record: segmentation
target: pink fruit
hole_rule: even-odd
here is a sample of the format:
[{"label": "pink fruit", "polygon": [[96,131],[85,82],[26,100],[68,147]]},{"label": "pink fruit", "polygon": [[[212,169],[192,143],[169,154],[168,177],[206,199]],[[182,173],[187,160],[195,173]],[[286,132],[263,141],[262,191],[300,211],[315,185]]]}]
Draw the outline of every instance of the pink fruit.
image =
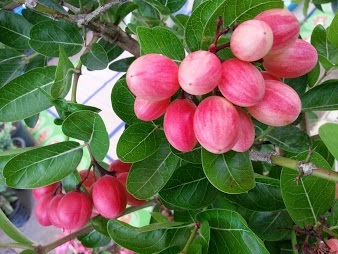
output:
[{"label": "pink fruit", "polygon": [[218,96],[211,96],[204,99],[197,107],[194,117],[194,130],[198,141],[207,151],[217,154],[224,153],[232,149],[238,139],[238,131],[240,124],[239,116],[235,107],[225,98]]},{"label": "pink fruit", "polygon": [[132,165],[132,163],[127,163],[120,161],[122,160],[117,159],[117,160],[111,162],[108,168],[108,171],[117,173],[116,174],[116,175],[122,172],[129,172]]},{"label": "pink fruit", "polygon": [[271,28],[273,35],[273,42],[272,47],[268,54],[275,54],[283,52],[295,42],[299,35],[300,27],[299,21],[293,13],[285,9],[277,8],[273,9],[267,10],[257,15],[254,19],[257,20],[263,21],[268,24]]},{"label": "pink fruit", "polygon": [[230,42],[230,46],[231,50],[236,57],[244,61],[256,61],[264,57],[270,50],[272,46],[273,42],[273,33],[269,25],[263,21],[257,20],[247,20],[239,25],[234,31],[231,37]]},{"label": "pink fruit", "polygon": [[255,130],[254,125],[251,118],[246,112],[239,108],[237,108],[237,111],[239,115],[240,124],[239,133],[239,138],[235,145],[232,149],[233,150],[237,152],[244,152],[248,150],[253,144],[255,139]]},{"label": "pink fruit", "polygon": [[59,203],[63,197],[65,195],[63,194],[57,194],[59,195],[55,195],[50,202],[47,208],[48,216],[52,225],[58,228],[62,228],[62,223],[61,225],[60,220],[58,216],[58,207]]},{"label": "pink fruit", "polygon": [[43,187],[32,189],[32,194],[34,198],[34,199],[38,200],[39,199],[46,194],[51,193],[53,193],[56,189],[58,185],[58,183],[53,183],[55,184],[48,185]]},{"label": "pink fruit", "polygon": [[47,207],[48,207],[53,197],[53,195],[49,193],[39,198],[39,199],[37,202],[34,212],[37,220],[39,224],[44,226],[48,226],[52,225],[48,215],[48,211]]},{"label": "pink fruit", "polygon": [[169,98],[177,92],[179,88],[178,77],[178,67],[176,63],[172,60],[164,55],[156,54],[148,54],[140,57],[135,60],[130,66],[126,74],[126,78],[127,84],[132,93],[138,97],[149,100],[153,100],[157,101],[167,99]]},{"label": "pink fruit", "polygon": [[88,170],[82,170],[78,172],[82,180],[86,179],[83,183],[83,187],[84,185],[88,192],[91,187],[96,181],[99,177],[98,176],[94,171],[89,171],[88,173]]},{"label": "pink fruit", "polygon": [[268,55],[264,57],[263,66],[265,70],[279,77],[289,78],[293,78],[301,76],[307,73],[313,69],[316,64],[318,59],[318,55],[316,49],[309,43],[301,39],[297,39],[295,43],[285,51],[280,54],[272,55]]},{"label": "pink fruit", "polygon": [[284,126],[290,124],[295,121],[298,117],[301,111],[301,101],[296,91],[292,88],[286,84],[280,81],[266,80],[266,88],[265,95],[261,102],[251,107],[246,108],[250,114],[259,121],[265,124],[272,126]]},{"label": "pink fruit", "polygon": [[261,71],[261,75],[262,75],[264,80],[272,80],[281,81],[281,79],[274,75],[266,71]]},{"label": "pink fruit", "polygon": [[109,175],[105,175],[98,180],[93,186],[92,193],[92,197],[94,205],[97,211],[104,217],[111,219],[116,218],[122,214],[125,209],[127,202],[126,191],[124,186],[114,177]]},{"label": "pink fruit", "polygon": [[247,62],[234,58],[226,60],[222,64],[222,69],[223,75],[221,83],[219,86],[219,88],[224,97],[231,102],[236,105],[245,107],[254,105],[258,103],[263,97],[265,92],[265,83],[263,78],[260,72],[255,66],[248,62]]},{"label": "pink fruit", "polygon": [[191,101],[187,99],[175,99],[169,106],[165,114],[163,123],[164,131],[166,137],[169,143],[176,149],[183,152],[187,152],[192,150],[195,146],[197,144],[197,140],[194,133],[193,123],[194,115],[196,109],[196,105]]},{"label": "pink fruit", "polygon": [[136,115],[140,120],[147,121],[151,121],[156,119],[163,115],[168,107],[170,102],[170,98],[164,100],[158,101],[152,101],[136,97],[135,101],[134,102],[134,111]]},{"label": "pink fruit", "polygon": [[188,93],[194,95],[201,95],[206,94],[212,91],[219,84],[221,77],[221,63],[216,55],[208,51],[199,50],[190,54],[182,61],[178,71],[178,75],[179,83],[182,89]]},{"label": "pink fruit", "polygon": [[89,197],[85,193],[78,191],[71,191],[66,193],[59,202],[58,206],[57,215],[59,219],[60,224],[64,229],[71,230],[76,230],[81,228],[86,225],[90,218],[92,213],[92,203]]},{"label": "pink fruit", "polygon": [[338,240],[334,238],[327,240],[326,243],[330,248],[330,253],[337,253],[338,251]]},{"label": "pink fruit", "polygon": [[127,204],[133,206],[139,206],[145,203],[147,201],[145,200],[141,200],[136,198],[128,192],[126,188],[126,184],[127,178],[129,173],[127,172],[122,172],[117,176],[117,180],[124,186],[126,190],[127,200]]}]

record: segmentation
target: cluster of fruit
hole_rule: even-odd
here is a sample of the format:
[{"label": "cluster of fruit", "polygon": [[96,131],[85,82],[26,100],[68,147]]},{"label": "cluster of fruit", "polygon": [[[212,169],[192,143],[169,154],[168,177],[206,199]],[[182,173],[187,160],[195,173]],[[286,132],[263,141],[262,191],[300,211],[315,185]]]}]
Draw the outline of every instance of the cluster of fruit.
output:
[{"label": "cluster of fruit", "polygon": [[[48,226],[52,225],[56,227],[72,231],[79,229],[86,225],[90,218],[99,214],[109,219],[119,217],[124,211],[127,204],[134,206],[141,206],[146,200],[138,200],[126,191],[126,181],[131,167],[131,163],[124,163],[117,159],[110,164],[108,170],[112,174],[107,174],[100,177],[93,171],[87,170],[83,170],[79,172],[82,180],[77,189],[63,194],[61,184],[56,183],[32,190],[33,197],[37,200],[37,204],[35,208],[35,215],[39,223],[44,226]],[[80,191],[80,186],[85,187],[86,192]]]},{"label": "cluster of fruit", "polygon": [[[212,52],[201,50],[188,54],[178,66],[171,58],[158,54],[149,54],[141,56],[132,63],[128,69],[126,79],[129,89],[136,97],[134,105],[134,110],[137,117],[142,120],[149,121],[155,120],[164,114],[164,131],[169,143],[178,150],[184,152],[191,151],[198,143],[207,150],[213,153],[220,154],[231,150],[243,152],[249,149],[253,145],[255,134],[251,116],[263,123],[272,126],[283,126],[294,122],[299,116],[301,109],[301,101],[296,91],[286,84],[282,82],[280,78],[293,78],[301,76],[309,72],[316,65],[318,56],[315,48],[309,43],[298,38],[300,27],[298,20],[290,11],[282,9],[271,9],[261,13],[251,20],[246,21],[238,25],[233,31],[230,41],[230,48],[235,57],[221,62],[217,55]],[[172,96],[176,94],[181,87],[183,92],[178,98],[171,101]],[[265,71],[261,71],[255,66],[255,62],[261,62]],[[194,103],[191,96],[195,96]]]}]

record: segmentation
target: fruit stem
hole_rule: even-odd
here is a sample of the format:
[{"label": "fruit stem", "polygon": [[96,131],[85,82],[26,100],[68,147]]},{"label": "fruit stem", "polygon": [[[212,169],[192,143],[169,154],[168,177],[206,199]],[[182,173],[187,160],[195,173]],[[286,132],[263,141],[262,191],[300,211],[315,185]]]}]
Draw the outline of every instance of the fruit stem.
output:
[{"label": "fruit stem", "polygon": [[112,172],[108,171],[101,166],[96,160],[94,157],[90,148],[88,144],[87,148],[91,159],[91,162],[90,167],[94,166],[95,167],[98,169],[101,175],[101,176],[106,175],[110,175],[116,177],[116,173],[114,171]]},{"label": "fruit stem", "polygon": [[193,229],[187,242],[184,248],[179,254],[184,254],[188,253],[189,248],[196,235],[197,232],[200,227],[201,224],[198,222],[196,222],[195,225],[194,229]]}]

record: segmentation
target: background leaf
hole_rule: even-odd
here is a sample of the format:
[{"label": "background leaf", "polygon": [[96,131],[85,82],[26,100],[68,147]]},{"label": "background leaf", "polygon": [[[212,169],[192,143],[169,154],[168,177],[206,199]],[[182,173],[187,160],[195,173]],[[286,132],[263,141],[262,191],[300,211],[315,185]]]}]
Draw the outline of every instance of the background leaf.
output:
[{"label": "background leaf", "polygon": [[7,83],[14,78],[20,75],[23,70],[25,65],[24,56],[24,55],[16,51],[9,49],[0,49],[0,87]]},{"label": "background leaf", "polygon": [[338,15],[335,15],[335,16],[330,25],[328,28],[328,37],[329,41],[337,47],[338,47]]},{"label": "background leaf", "polygon": [[325,144],[332,155],[337,159],[338,159],[338,145],[336,141],[333,137],[338,137],[338,125],[334,123],[326,123],[319,127],[319,133],[320,137]]},{"label": "background leaf", "polygon": [[95,230],[93,230],[77,238],[79,239],[77,240],[81,241],[82,245],[88,248],[93,248],[105,246],[109,244],[111,240],[110,238],[102,234]]},{"label": "background leaf", "polygon": [[127,58],[121,59],[114,62],[109,65],[109,69],[118,72],[127,72],[128,69],[131,64],[136,58],[134,57],[129,57]]},{"label": "background leaf", "polygon": [[198,146],[194,148],[194,149],[189,152],[182,152],[177,150],[173,147],[171,145],[171,149],[174,154],[183,160],[190,163],[196,164],[200,164],[202,163],[201,158],[201,150],[202,150],[201,146]]},{"label": "background leaf", "polygon": [[160,2],[165,6],[170,9],[170,12],[173,13],[181,9],[187,1],[188,0],[176,0],[172,1],[164,0],[159,0],[159,2]]},{"label": "background leaf", "polygon": [[94,43],[91,47],[90,51],[82,55],[81,56],[80,58],[82,62],[88,69],[93,70],[102,70],[106,68],[109,62],[107,54],[103,47],[99,44],[98,43]]},{"label": "background leaf", "polygon": [[[108,59],[108,62],[110,62],[112,61],[122,54],[124,51],[123,49],[115,45],[111,44],[107,41],[103,39],[100,39],[98,42],[98,44],[102,46],[107,55]],[[131,2],[126,2],[129,3]]]}]

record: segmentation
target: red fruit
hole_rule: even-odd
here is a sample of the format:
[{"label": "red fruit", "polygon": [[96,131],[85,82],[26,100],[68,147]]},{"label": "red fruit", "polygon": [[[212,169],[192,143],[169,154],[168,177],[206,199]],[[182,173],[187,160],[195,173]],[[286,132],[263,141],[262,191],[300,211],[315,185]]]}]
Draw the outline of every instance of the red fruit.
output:
[{"label": "red fruit", "polygon": [[53,197],[53,195],[49,193],[39,198],[39,199],[37,202],[34,212],[35,212],[36,220],[37,218],[38,223],[44,226],[48,226],[52,225],[48,215],[48,211],[47,207],[48,207]]},{"label": "red fruit", "polygon": [[87,179],[83,182],[83,186],[87,189],[88,192],[91,187],[96,181],[99,177],[98,176],[94,171],[89,171],[88,173],[88,170],[82,170],[78,172],[82,180]]},{"label": "red fruit", "polygon": [[114,173],[118,174],[122,172],[129,172],[132,165],[132,163],[127,163],[120,161],[122,160],[117,159],[117,160],[111,162],[108,168],[108,171],[112,172],[116,172]]},{"label": "red fruit", "polygon": [[92,203],[89,197],[85,193],[78,191],[71,191],[66,193],[59,202],[57,214],[59,218],[60,225],[65,229],[70,230],[76,230],[81,228],[86,225],[89,220],[92,213]]},{"label": "red fruit", "polygon": [[157,101],[167,99],[176,93],[179,88],[178,77],[178,67],[176,63],[172,60],[164,55],[156,54],[147,54],[149,55],[144,55],[136,59],[130,66],[126,74],[126,78],[127,84],[132,93],[138,97],[149,100],[153,100]]},{"label": "red fruit", "polygon": [[274,75],[266,71],[261,71],[261,75],[262,75],[264,80],[272,80],[281,81],[281,79]]},{"label": "red fruit", "polygon": [[32,194],[34,198],[34,199],[38,200],[39,199],[43,196],[49,193],[53,193],[56,189],[58,185],[58,182],[56,183],[42,187],[38,188],[32,189]]},{"label": "red fruit", "polygon": [[274,9],[267,10],[257,15],[254,19],[257,20],[263,21],[268,24],[271,28],[273,35],[273,42],[272,47],[268,54],[275,54],[283,52],[295,42],[299,35],[300,27],[299,21],[293,13],[285,9],[278,8]]},{"label": "red fruit", "polygon": [[298,117],[301,111],[301,101],[296,91],[292,88],[286,84],[280,81],[270,80],[266,80],[266,88],[265,95],[261,102],[251,107],[248,107],[247,109],[251,115],[259,121],[265,124],[272,126],[284,126],[290,124],[295,121]]},{"label": "red fruit", "polygon": [[127,172],[122,172],[117,176],[117,180],[124,186],[126,190],[127,200],[127,204],[133,206],[139,206],[145,203],[147,201],[145,200],[141,200],[136,198],[131,194],[130,194],[126,188],[126,184],[127,178],[129,173]]},{"label": "red fruit", "polygon": [[109,175],[105,175],[99,179],[93,186],[92,193],[92,197],[94,205],[97,211],[104,217],[109,219],[116,218],[122,214],[125,209],[127,202],[127,197],[125,187],[114,177]]},{"label": "red fruit", "polygon": [[265,83],[263,78],[260,72],[255,66],[248,62],[247,62],[234,58],[226,60],[222,64],[222,69],[223,75],[221,85],[220,83],[219,88],[224,97],[231,102],[236,105],[245,107],[254,105],[258,103],[263,97],[265,92]]},{"label": "red fruit", "polygon": [[199,50],[190,54],[182,61],[178,71],[178,75],[179,83],[182,89],[188,93],[194,95],[201,95],[206,94],[212,91],[220,83],[221,75],[221,63],[218,57],[214,54],[208,51]]},{"label": "red fruit", "polygon": [[269,25],[263,21],[257,20],[247,20],[239,25],[234,31],[231,37],[230,42],[230,46],[231,50],[236,57],[244,61],[250,61],[248,62],[256,61],[264,57],[270,50],[272,46],[273,42],[273,33]]},{"label": "red fruit", "polygon": [[166,137],[171,145],[176,149],[183,152],[187,152],[192,150],[195,146],[197,144],[197,140],[194,133],[193,124],[194,114],[196,109],[196,105],[191,101],[187,99],[175,99],[169,106],[165,114],[163,123],[164,131]]},{"label": "red fruit", "polygon": [[194,117],[194,130],[198,141],[207,151],[217,154],[224,153],[232,149],[232,148],[236,143],[238,139],[238,131],[240,124],[239,116],[235,107],[225,98],[218,96],[210,96],[203,100],[197,107]]},{"label": "red fruit", "polygon": [[338,240],[333,238],[334,239],[330,239],[326,241],[326,243],[330,248],[330,253],[337,253],[338,251]]},{"label": "red fruit", "polygon": [[136,115],[140,120],[147,121],[151,121],[156,119],[163,115],[168,107],[170,102],[170,98],[164,100],[158,101],[152,101],[136,97],[135,101],[134,102],[134,111]]},{"label": "red fruit", "polygon": [[58,216],[58,207],[59,203],[63,197],[65,195],[63,194],[57,194],[59,195],[55,195],[51,200],[46,210],[47,210],[48,216],[52,225],[58,228],[62,228],[62,223],[61,225],[60,220]]},{"label": "red fruit", "polygon": [[248,150],[253,144],[255,139],[255,130],[254,125],[251,118],[246,112],[239,108],[237,108],[237,111],[239,115],[240,124],[239,133],[239,138],[232,150],[239,152],[244,152]]},{"label": "red fruit", "polygon": [[318,55],[316,49],[309,43],[301,39],[297,39],[295,43],[285,51],[280,54],[272,55],[268,55],[264,57],[263,66],[267,71],[279,77],[289,78],[293,78],[301,76],[307,73],[313,69],[316,64],[318,59]]}]

